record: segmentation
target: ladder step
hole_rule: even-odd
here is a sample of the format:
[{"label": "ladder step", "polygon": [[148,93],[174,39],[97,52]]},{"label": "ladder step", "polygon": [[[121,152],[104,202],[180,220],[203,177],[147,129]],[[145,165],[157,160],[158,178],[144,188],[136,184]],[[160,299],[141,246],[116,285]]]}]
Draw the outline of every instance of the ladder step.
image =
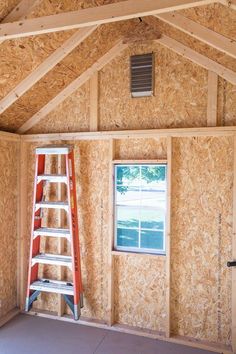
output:
[{"label": "ladder step", "polygon": [[42,253],[32,258],[32,266],[37,263],[44,264],[52,265],[67,266],[71,268],[72,266],[72,257],[70,256],[60,255],[50,254],[46,254]]},{"label": "ladder step", "polygon": [[68,145],[50,145],[48,146],[40,147],[35,150],[36,155],[41,155],[39,154],[46,155],[58,155],[67,154],[72,150],[72,146]]},{"label": "ladder step", "polygon": [[70,231],[69,229],[59,228],[51,228],[41,227],[43,228],[39,228],[35,230],[34,231],[34,238],[38,236],[46,236],[57,237],[64,238],[64,237],[68,239],[70,238]]},{"label": "ladder step", "polygon": [[36,203],[35,206],[36,210],[40,209],[38,208],[48,208],[59,209],[63,209],[67,211],[68,211],[69,207],[68,203],[67,202],[55,201],[57,202],[47,201],[43,201]]},{"label": "ladder step", "polygon": [[65,175],[53,175],[46,174],[42,175],[38,175],[37,178],[37,183],[41,182],[42,181],[46,181],[54,183],[67,183],[67,176]]},{"label": "ladder step", "polygon": [[45,292],[55,293],[69,295],[74,295],[74,291],[73,284],[69,282],[60,281],[45,279],[39,279],[31,284],[30,287],[31,290],[37,290]]}]

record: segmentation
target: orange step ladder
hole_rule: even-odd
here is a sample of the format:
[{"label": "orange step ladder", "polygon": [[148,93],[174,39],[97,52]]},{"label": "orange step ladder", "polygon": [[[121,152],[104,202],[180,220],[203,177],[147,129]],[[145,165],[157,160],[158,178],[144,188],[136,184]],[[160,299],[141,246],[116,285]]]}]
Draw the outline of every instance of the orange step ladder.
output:
[{"label": "orange step ladder", "polygon": [[[81,267],[77,209],[74,158],[73,147],[68,145],[49,145],[51,146],[40,147],[35,149],[36,159],[34,185],[33,206],[31,236],[30,257],[29,261],[28,280],[25,310],[29,312],[33,303],[41,292],[45,292],[61,294],[72,311],[75,320],[79,320],[80,310],[83,306],[83,294],[81,274]],[[71,248],[71,256],[40,253],[40,240],[42,236],[51,237],[65,238],[69,241]],[[73,282],[61,281],[49,279],[40,279],[38,276],[39,264],[45,264],[70,267],[73,275]],[[60,209],[67,211],[69,229],[42,227],[42,212],[43,208]],[[67,201],[44,201],[44,187],[47,183],[65,183],[67,192]],[[45,174],[45,161],[47,155],[65,155],[66,174]]]}]

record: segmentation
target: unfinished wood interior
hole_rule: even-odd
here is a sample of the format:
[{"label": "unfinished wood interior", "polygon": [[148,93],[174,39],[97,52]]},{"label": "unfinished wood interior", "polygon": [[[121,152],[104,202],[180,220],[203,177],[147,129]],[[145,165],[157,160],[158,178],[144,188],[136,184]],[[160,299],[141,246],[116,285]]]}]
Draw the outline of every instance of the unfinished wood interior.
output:
[{"label": "unfinished wood interior", "polygon": [[[113,1],[100,0],[92,1],[33,1],[25,8],[26,1],[4,1],[0,13],[1,24],[0,33],[0,181],[0,324],[17,308],[24,311],[30,245],[35,164],[35,148],[46,145],[67,144],[74,146],[75,166],[84,303],[80,319],[81,323],[178,342],[226,353],[236,353],[236,270],[226,267],[227,262],[235,258],[235,217],[236,163],[235,159],[236,115],[236,34],[235,29],[236,15],[234,2],[204,0],[170,1],[168,6],[159,1]],[[163,161],[167,163],[167,206],[166,255],[117,251],[114,247],[114,163]],[[130,55],[154,53],[154,94],[150,97],[130,98]],[[59,294],[42,293],[33,304],[31,314],[71,321],[71,312]],[[69,241],[42,237],[41,252],[70,255]],[[72,272],[67,268],[40,264],[40,276],[57,280],[72,281]],[[43,226],[68,227],[66,213],[50,210],[43,213]],[[49,184],[46,188],[45,198],[54,201],[67,199],[64,185]],[[46,161],[46,173],[51,174],[65,171],[64,160],[51,155]],[[20,20],[25,26],[18,26],[13,22]],[[75,11],[71,18],[63,13]],[[101,6],[113,6],[104,12]]]}]

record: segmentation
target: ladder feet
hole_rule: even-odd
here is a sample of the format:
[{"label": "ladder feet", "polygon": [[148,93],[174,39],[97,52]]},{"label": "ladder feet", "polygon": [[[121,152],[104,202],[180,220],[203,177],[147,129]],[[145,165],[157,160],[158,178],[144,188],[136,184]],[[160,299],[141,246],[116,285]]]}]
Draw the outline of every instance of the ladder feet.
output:
[{"label": "ladder feet", "polygon": [[32,307],[33,302],[37,300],[37,298],[40,293],[40,291],[34,291],[32,295],[30,297],[26,297],[25,311],[27,312],[30,311],[30,310]]},{"label": "ladder feet", "polygon": [[67,304],[71,310],[71,311],[73,314],[74,320],[78,320],[81,314],[80,307],[80,301],[79,304],[74,304],[74,301],[73,296],[68,295],[64,295],[64,298]]},{"label": "ladder feet", "polygon": [[74,309],[73,313],[74,319],[75,321],[79,320],[80,314],[81,316],[80,310],[80,306],[78,305],[74,305]]}]

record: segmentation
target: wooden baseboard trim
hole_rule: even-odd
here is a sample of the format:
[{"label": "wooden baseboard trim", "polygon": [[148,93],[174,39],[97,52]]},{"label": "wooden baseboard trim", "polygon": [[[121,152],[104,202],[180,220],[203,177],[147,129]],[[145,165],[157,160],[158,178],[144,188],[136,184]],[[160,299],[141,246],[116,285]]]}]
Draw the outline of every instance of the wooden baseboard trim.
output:
[{"label": "wooden baseboard trim", "polygon": [[20,313],[20,309],[19,308],[15,308],[13,309],[7,313],[7,314],[0,318],[0,327],[2,327],[4,325],[14,317]]},{"label": "wooden baseboard trim", "polygon": [[214,353],[229,354],[233,354],[232,350],[228,347],[213,343],[204,342],[196,340],[189,338],[178,336],[165,337],[165,334],[157,331],[142,329],[130,326],[118,324],[115,324],[111,326],[107,325],[105,321],[103,321],[81,317],[79,321],[74,321],[70,315],[65,315],[61,317],[57,316],[56,312],[44,311],[31,311],[26,313],[22,311],[22,313],[29,315],[47,318],[56,320],[69,322],[71,323],[89,326],[125,333],[166,341],[172,343],[180,344],[192,347],[206,350],[211,351]]}]

